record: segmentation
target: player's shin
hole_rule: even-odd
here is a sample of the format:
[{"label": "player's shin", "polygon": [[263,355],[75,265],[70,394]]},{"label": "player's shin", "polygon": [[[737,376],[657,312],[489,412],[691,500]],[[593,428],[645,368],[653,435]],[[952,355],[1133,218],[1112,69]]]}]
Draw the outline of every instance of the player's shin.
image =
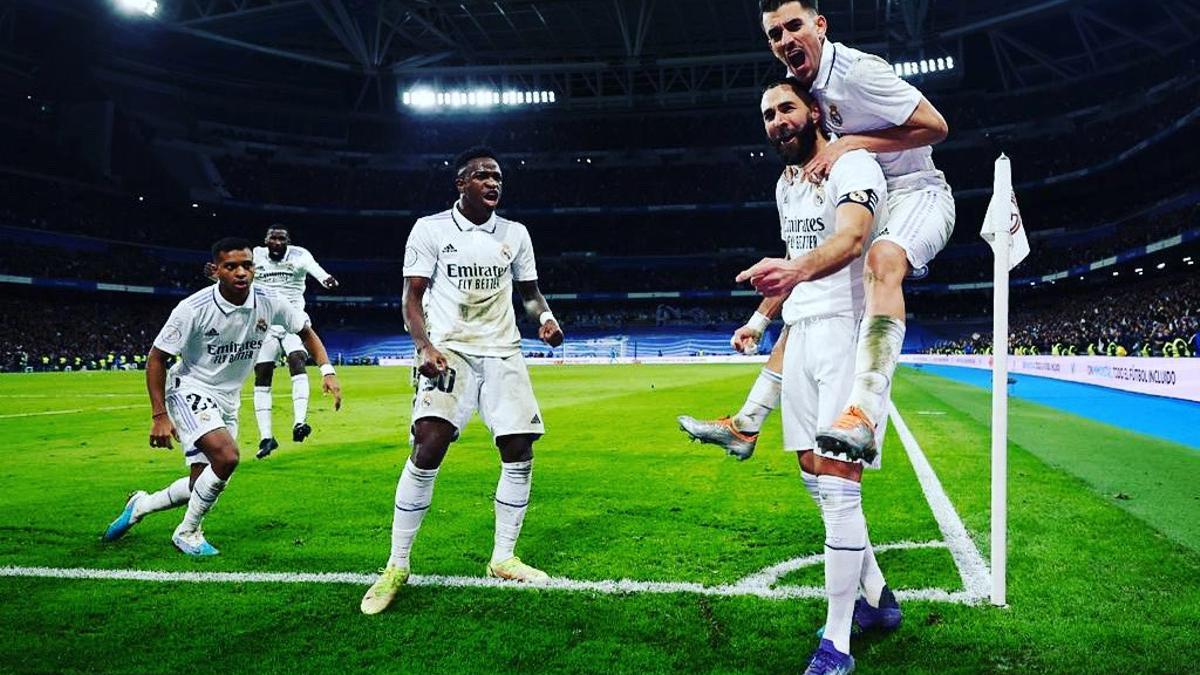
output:
[{"label": "player's shin", "polygon": [[310,396],[310,384],[306,373],[302,373],[291,377],[292,387],[292,396],[294,419],[294,424],[302,424],[306,422],[308,407]]},{"label": "player's shin", "polygon": [[862,588],[863,596],[872,607],[878,607],[880,603],[880,598],[886,585],[885,579],[876,559],[868,533],[864,538],[865,546],[860,574],[860,583]]},{"label": "player's shin", "polygon": [[260,433],[260,439],[273,438],[272,423],[272,395],[270,386],[255,386],[253,396],[255,416]]},{"label": "player's shin", "polygon": [[734,424],[738,431],[747,434],[754,434],[758,432],[772,411],[779,406],[781,391],[782,375],[767,368],[762,368],[741,409],[734,417]]},{"label": "player's shin", "polygon": [[494,547],[491,558],[492,563],[502,562],[514,556],[515,546],[520,533],[528,506],[531,490],[532,460],[521,462],[502,462],[494,503],[495,511],[495,526]]},{"label": "player's shin", "polygon": [[850,635],[855,601],[857,597],[863,557],[867,539],[865,521],[861,505],[861,485],[855,481],[831,475],[820,475],[818,480],[823,518],[826,530],[825,553],[825,585],[828,602],[827,618],[823,636],[832,642],[839,652],[850,654]]},{"label": "player's shin", "polygon": [[177,531],[187,533],[194,532],[199,529],[203,518],[212,507],[229,482],[219,478],[210,466],[206,466],[194,483],[188,500],[186,513]]},{"label": "player's shin", "polygon": [[391,551],[387,566],[406,569],[410,567],[409,556],[413,542],[431,502],[432,494],[438,469],[420,469],[409,459],[406,463],[397,485],[395,496],[391,547]]},{"label": "player's shin", "polygon": [[901,352],[905,331],[905,324],[903,320],[883,315],[864,317],[860,330],[856,359],[855,377],[848,405],[859,408],[873,424],[878,425],[886,412],[888,388]]},{"label": "player's shin", "polygon": [[175,481],[166,487],[145,497],[137,502],[133,515],[135,520],[139,520],[147,514],[166,510],[184,505],[189,502],[191,491],[189,486],[191,477],[185,476]]}]

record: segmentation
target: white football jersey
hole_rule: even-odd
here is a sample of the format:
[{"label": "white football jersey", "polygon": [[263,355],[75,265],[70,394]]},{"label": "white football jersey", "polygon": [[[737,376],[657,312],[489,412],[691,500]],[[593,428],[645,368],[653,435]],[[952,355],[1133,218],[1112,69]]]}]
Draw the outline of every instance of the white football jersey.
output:
[{"label": "white football jersey", "polygon": [[[827,40],[823,46],[819,68],[810,90],[821,108],[823,124],[828,132],[840,135],[874,131],[901,126],[909,119],[923,98],[920,91],[897,75],[891,66],[880,57],[848,47],[844,44]],[[903,177],[904,187],[918,187],[922,184],[944,184],[944,177],[934,164],[930,145],[897,152],[877,154],[877,160],[890,186]]]},{"label": "white football jersey", "polygon": [[235,305],[224,299],[215,283],[191,295],[177,305],[154,341],[154,346],[164,352],[180,357],[169,373],[168,378],[183,378],[220,398],[220,403],[232,411],[239,407],[241,387],[251,372],[257,354],[271,325],[280,325],[293,334],[300,331],[308,324],[304,314],[287,301],[264,288],[252,283],[250,296],[243,305]]},{"label": "white football jersey", "polygon": [[276,261],[271,258],[267,246],[258,246],[253,249],[254,262],[256,267],[255,282],[271,289],[298,309],[303,311],[305,307],[306,276],[311,275],[320,281],[326,279],[329,275],[317,262],[308,250],[294,245],[289,245],[280,261]]},{"label": "white football jersey", "polygon": [[480,226],[470,222],[455,206],[443,212],[421,218],[416,222],[407,241],[403,271],[404,277],[426,277],[431,280],[424,298],[424,310],[429,337],[435,346],[478,356],[510,356],[520,352],[520,338],[513,309],[513,281],[535,281],[537,276],[533,247],[526,226],[495,215]]},{"label": "white football jersey", "polygon": [[[836,232],[836,208],[845,202],[860,204],[874,213],[875,219],[863,247],[864,254],[886,217],[886,181],[873,155],[862,149],[845,153],[833,166],[827,179],[820,186],[803,179],[797,167],[787,166],[777,184],[776,195],[782,238],[786,244],[789,259],[799,258],[816,248]],[[866,306],[862,280],[864,257],[860,256],[845,267],[823,278],[798,284],[791,292],[782,309],[783,320],[789,325],[811,317],[840,315],[860,315]]]}]

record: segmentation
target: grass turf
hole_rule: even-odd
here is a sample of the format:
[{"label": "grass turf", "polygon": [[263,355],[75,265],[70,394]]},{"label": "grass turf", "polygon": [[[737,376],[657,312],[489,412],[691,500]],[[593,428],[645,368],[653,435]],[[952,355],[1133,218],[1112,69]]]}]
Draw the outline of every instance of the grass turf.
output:
[{"label": "grass turf", "polygon": [[[206,664],[237,671],[368,669],[409,672],[793,672],[802,669],[825,611],[822,601],[490,589],[407,588],[387,614],[364,618],[356,608],[364,588],[344,585],[202,584],[0,578],[0,671],[166,671]],[[405,457],[409,391],[406,369],[347,368],[341,373],[348,401],[339,414],[314,397],[314,436],[301,446],[287,442],[266,462],[251,459],[257,433],[247,404],[240,436],[246,459],[207,521],[206,532],[223,555],[204,562],[183,558],[168,543],[179,513],[151,515],[118,544],[101,545],[96,538],[133,488],[156,490],[183,473],[180,453],[146,448],[149,420],[139,373],[0,376],[0,565],[225,571],[370,571],[386,560],[394,482]],[[749,366],[596,366],[532,370],[549,435],[537,445],[533,500],[518,550],[525,560],[561,577],[728,583],[783,560],[820,551],[824,530],[799,481],[793,457],[780,452],[777,416],[769,422],[753,460],[740,464],[711,448],[687,444],[673,421],[679,412],[707,416],[735,410],[756,372]],[[1013,407],[1010,458],[1010,608],[1001,609],[908,601],[904,626],[893,636],[855,641],[860,671],[965,672],[1012,670],[1058,672],[1189,671],[1200,658],[1194,627],[1200,620],[1200,554],[1182,537],[1129,507],[1134,500],[1119,500],[1053,459],[1111,443],[1113,428],[1058,413],[1051,421],[1064,433],[1048,433],[1046,409],[1020,404]],[[987,393],[938,378],[901,370],[893,396],[984,554],[988,524]],[[491,499],[499,462],[486,431],[475,421],[448,456],[412,558],[418,574],[482,575],[491,544]],[[882,471],[867,474],[864,501],[874,543],[941,538],[899,442],[890,434]],[[882,552],[880,563],[896,587],[957,587],[957,572],[945,549]],[[1168,443],[1137,437],[1144,471],[1175,451]],[[278,435],[291,426],[287,383],[275,387]],[[1197,484],[1196,465],[1170,463],[1169,485]],[[1184,501],[1174,521],[1199,521],[1200,503]],[[819,567],[785,577],[783,583],[820,583]],[[79,409],[86,412],[20,417],[11,415]]]}]

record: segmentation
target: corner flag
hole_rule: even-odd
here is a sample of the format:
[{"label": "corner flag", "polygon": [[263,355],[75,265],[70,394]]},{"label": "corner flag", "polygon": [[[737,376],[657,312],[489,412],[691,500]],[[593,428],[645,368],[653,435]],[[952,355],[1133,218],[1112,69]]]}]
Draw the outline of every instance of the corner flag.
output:
[{"label": "corner flag", "polygon": [[1011,270],[1028,256],[1030,248],[1026,232],[1024,228],[1015,193],[1012,186],[1010,160],[1002,153],[995,163],[993,193],[980,234],[1000,257],[997,234],[1006,229],[1009,233],[1008,257],[1008,269]]}]

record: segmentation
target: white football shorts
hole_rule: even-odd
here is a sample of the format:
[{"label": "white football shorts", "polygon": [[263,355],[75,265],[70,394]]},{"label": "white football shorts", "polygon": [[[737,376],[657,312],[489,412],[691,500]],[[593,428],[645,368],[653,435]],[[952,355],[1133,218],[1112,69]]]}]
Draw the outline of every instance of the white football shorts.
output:
[{"label": "white football shorts", "polygon": [[469,355],[446,349],[440,349],[448,363],[447,370],[434,379],[416,374],[412,418],[413,422],[425,418],[440,418],[455,426],[456,434],[464,428],[477,409],[494,438],[515,434],[544,435],[545,429],[524,358],[520,353],[505,357]]},{"label": "white football shorts", "polygon": [[206,434],[225,427],[236,441],[238,430],[238,410],[222,402],[221,398],[210,393],[196,384],[171,376],[168,385],[178,382],[175,387],[168,386],[166,393],[166,403],[168,415],[177,431],[184,454],[185,465],[208,464],[209,460],[196,446],[196,441]]},{"label": "white football shorts", "polygon": [[946,246],[953,232],[955,223],[955,206],[951,190],[937,171],[939,180],[928,179],[906,181],[904,176],[889,182],[887,198],[888,215],[882,231],[874,238],[874,242],[891,241],[903,249],[913,269],[925,267]]},{"label": "white football shorts", "polygon": [[[817,429],[829,427],[845,407],[853,385],[859,320],[846,314],[801,320],[790,325],[784,354],[783,379],[780,406],[785,450],[793,452],[815,450]],[[880,450],[873,463],[858,462],[870,468],[881,467],[882,445],[887,423],[886,418],[877,426],[875,446]],[[817,450],[821,456],[844,461],[845,456],[829,455]]]},{"label": "white football shorts", "polygon": [[256,364],[267,363],[274,363],[281,358],[298,351],[303,353],[307,356],[307,351],[298,335],[293,333],[287,333],[283,326],[273,325],[270,329],[257,356]]}]

